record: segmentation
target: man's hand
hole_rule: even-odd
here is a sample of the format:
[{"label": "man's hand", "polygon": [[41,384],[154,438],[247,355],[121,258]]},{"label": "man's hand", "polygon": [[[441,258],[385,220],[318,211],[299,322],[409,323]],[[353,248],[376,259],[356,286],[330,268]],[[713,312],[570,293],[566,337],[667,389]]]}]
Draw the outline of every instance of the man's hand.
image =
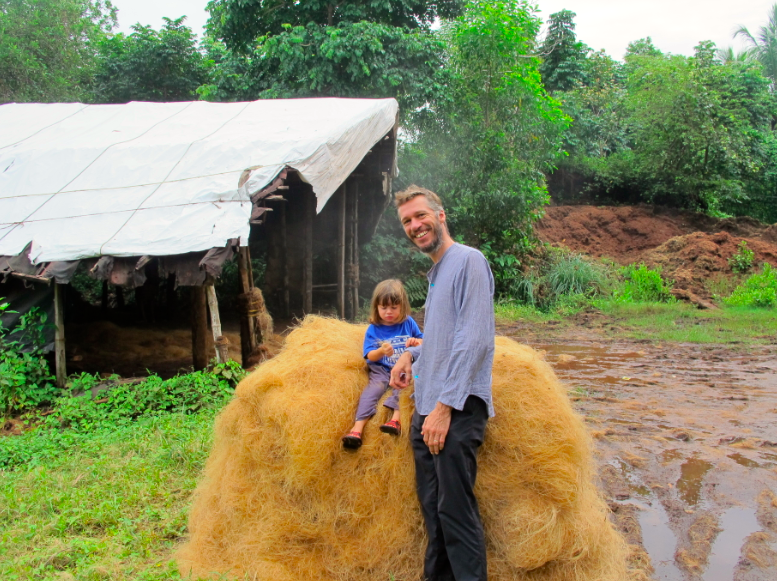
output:
[{"label": "man's hand", "polygon": [[429,447],[430,452],[435,455],[440,453],[444,446],[451,420],[451,407],[441,403],[437,402],[435,409],[426,417],[421,430],[425,444]]},{"label": "man's hand", "polygon": [[412,373],[412,355],[408,352],[404,352],[399,358],[391,371],[389,386],[398,389],[404,389],[409,385]]}]

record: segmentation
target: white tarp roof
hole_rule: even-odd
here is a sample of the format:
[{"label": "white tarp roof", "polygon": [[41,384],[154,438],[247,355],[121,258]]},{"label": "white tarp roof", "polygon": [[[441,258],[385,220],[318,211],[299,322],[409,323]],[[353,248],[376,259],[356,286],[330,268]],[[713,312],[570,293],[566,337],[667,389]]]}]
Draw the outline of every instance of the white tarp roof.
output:
[{"label": "white tarp roof", "polygon": [[[101,256],[172,255],[224,246],[229,239],[241,237],[241,244],[247,244],[251,206],[249,196],[268,185],[286,165],[297,170],[316,192],[318,212],[374,145],[394,127],[398,109],[396,100],[319,98],[227,103],[190,102],[168,103],[134,102],[122,105],[46,104],[8,104],[0,106],[0,256],[18,255],[31,241],[30,259],[35,263]],[[248,168],[254,168],[248,181],[238,190],[239,177]]]}]

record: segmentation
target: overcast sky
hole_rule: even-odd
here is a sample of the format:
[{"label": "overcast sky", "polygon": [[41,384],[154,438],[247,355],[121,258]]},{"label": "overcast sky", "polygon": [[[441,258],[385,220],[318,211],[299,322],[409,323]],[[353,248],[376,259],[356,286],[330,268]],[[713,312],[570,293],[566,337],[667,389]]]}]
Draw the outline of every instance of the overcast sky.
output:
[{"label": "overcast sky", "polygon": [[[720,47],[733,46],[740,50],[744,45],[740,39],[732,40],[733,31],[743,24],[755,35],[760,27],[767,23],[769,10],[773,0],[536,0],[543,20],[553,13],[566,8],[575,12],[578,38],[595,49],[604,49],[611,56],[620,59],[630,41],[649,36],[661,51],[692,56],[694,47],[700,40],[712,40]],[[113,0],[113,4],[118,8],[119,30],[130,33],[130,26],[137,22],[159,28],[164,17],[176,18],[186,14],[188,25],[200,36],[208,16],[205,7],[208,0]]]}]

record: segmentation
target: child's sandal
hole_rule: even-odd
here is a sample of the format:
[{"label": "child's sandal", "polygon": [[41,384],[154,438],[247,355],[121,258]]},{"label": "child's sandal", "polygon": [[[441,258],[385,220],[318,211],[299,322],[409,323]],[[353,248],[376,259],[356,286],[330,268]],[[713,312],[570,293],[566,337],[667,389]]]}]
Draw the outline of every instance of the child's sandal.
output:
[{"label": "child's sandal", "polygon": [[401,426],[399,420],[391,420],[379,427],[382,432],[397,436],[401,434]]},{"label": "child's sandal", "polygon": [[349,449],[357,449],[362,446],[361,432],[353,431],[346,434],[342,439],[343,447]]}]

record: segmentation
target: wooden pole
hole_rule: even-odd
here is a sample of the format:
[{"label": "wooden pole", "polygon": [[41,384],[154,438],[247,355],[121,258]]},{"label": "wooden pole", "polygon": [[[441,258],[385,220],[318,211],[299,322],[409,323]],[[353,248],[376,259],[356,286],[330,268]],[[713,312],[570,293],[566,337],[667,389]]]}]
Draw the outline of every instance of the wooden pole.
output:
[{"label": "wooden pole", "polygon": [[303,271],[302,275],[303,285],[303,313],[307,314],[312,312],[313,280],[313,225],[315,217],[315,208],[316,200],[315,195],[311,190],[304,195],[303,205],[304,209],[303,240],[304,238],[303,257]]},{"label": "wooden pole", "polygon": [[217,298],[214,285],[206,285],[206,292],[207,302],[210,314],[212,331],[213,335],[217,361],[219,363],[224,363],[226,359],[223,359],[218,347],[220,338],[222,337],[222,328],[220,320],[220,316]]},{"label": "wooden pole", "polygon": [[55,332],[55,361],[56,383],[59,388],[64,388],[67,376],[66,365],[65,335],[64,320],[64,300],[63,296],[64,292],[63,285],[55,283],[54,288],[55,323],[56,327]]},{"label": "wooden pole", "polygon": [[356,319],[359,309],[359,300],[358,296],[360,275],[359,262],[358,227],[359,214],[358,210],[359,194],[358,181],[354,180],[352,187],[352,255],[351,260],[352,266],[351,275],[352,273],[351,304],[352,318]]},{"label": "wooden pole", "polygon": [[289,279],[287,227],[286,203],[280,204],[281,220],[282,255],[283,272],[282,281],[283,313],[287,319],[290,315]]},{"label": "wooden pole", "polygon": [[249,307],[251,290],[253,286],[249,275],[250,253],[248,247],[240,247],[238,257],[238,262],[239,280],[241,300],[240,326],[241,330],[241,349],[242,365],[245,367],[248,363],[249,359],[256,349],[255,324],[254,317],[249,314]]},{"label": "wooden pole", "polygon": [[195,370],[202,370],[206,368],[208,363],[207,346],[207,319],[206,294],[204,286],[193,286],[191,289],[191,306],[192,348],[192,354],[193,366]]},{"label": "wooden pole", "polygon": [[338,233],[337,276],[337,307],[338,315],[342,318],[346,318],[345,307],[345,275],[346,253],[346,232],[347,192],[345,182],[340,188],[340,193],[339,197],[340,201],[338,227]]}]

